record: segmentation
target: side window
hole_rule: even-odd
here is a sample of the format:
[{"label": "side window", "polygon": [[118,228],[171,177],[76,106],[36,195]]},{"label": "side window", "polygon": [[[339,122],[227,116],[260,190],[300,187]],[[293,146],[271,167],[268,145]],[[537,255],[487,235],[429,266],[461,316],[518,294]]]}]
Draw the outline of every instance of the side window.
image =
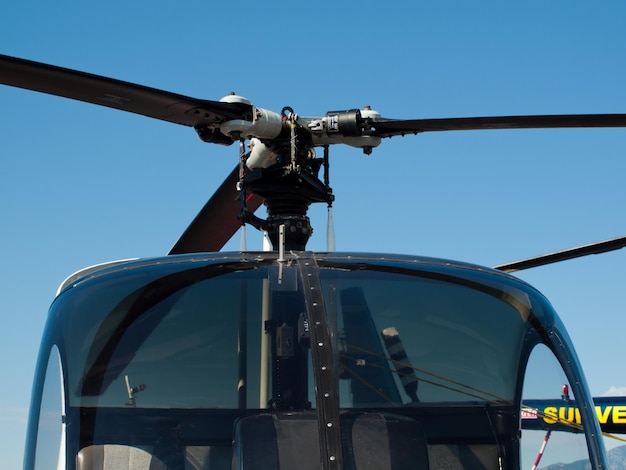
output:
[{"label": "side window", "polygon": [[555,464],[567,464],[578,463],[577,468],[588,468],[583,464],[588,464],[590,460],[578,410],[575,405],[575,398],[572,394],[564,372],[553,353],[544,345],[538,345],[532,352],[527,367],[524,384],[522,403],[522,428],[520,446],[522,468],[536,468],[532,466],[538,462],[537,468],[543,468]]},{"label": "side window", "polygon": [[64,412],[62,370],[59,353],[57,347],[53,346],[48,362],[43,388],[37,434],[35,465],[36,469],[47,469],[54,468],[51,464],[56,462],[59,468],[65,468],[65,426],[63,422]]}]

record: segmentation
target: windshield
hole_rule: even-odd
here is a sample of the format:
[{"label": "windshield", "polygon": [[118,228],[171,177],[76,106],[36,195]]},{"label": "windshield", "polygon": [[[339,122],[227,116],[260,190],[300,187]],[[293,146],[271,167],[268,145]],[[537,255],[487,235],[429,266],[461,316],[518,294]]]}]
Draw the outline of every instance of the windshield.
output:
[{"label": "windshield", "polygon": [[[63,314],[61,325],[66,363],[70,406],[173,408],[263,408],[304,409],[316,407],[307,308],[298,267],[274,263],[202,264],[188,262],[159,265],[143,270],[113,268],[114,274],[78,283],[56,301],[53,310]],[[500,287],[474,281],[470,270],[459,270],[458,276],[427,271],[326,262],[318,268],[327,319],[331,334],[341,408],[381,407],[440,402],[514,402],[519,361],[528,323],[527,295],[504,282]]]},{"label": "windshield", "polygon": [[380,271],[373,267],[369,270],[350,271],[328,270],[323,272],[322,278],[327,293],[327,310],[335,315],[342,375],[340,393],[342,407],[395,405],[413,403],[486,401],[512,403],[514,398],[518,362],[527,325],[522,315],[503,295],[503,291],[479,289],[460,278],[439,279],[427,273]]}]

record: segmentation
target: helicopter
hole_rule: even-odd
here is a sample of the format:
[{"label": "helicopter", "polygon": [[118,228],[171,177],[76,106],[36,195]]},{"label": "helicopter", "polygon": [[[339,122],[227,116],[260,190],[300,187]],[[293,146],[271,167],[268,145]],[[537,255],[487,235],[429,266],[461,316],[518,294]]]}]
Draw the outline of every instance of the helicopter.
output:
[{"label": "helicopter", "polygon": [[[238,146],[238,163],[165,257],[113,262],[83,269],[64,280],[52,305],[41,346],[32,393],[24,468],[94,469],[99,468],[330,468],[521,468],[528,430],[564,432],[592,468],[607,468],[599,415],[619,433],[623,404],[594,404],[572,343],[561,320],[544,296],[507,272],[624,247],[626,237],[493,268],[420,256],[306,251],[313,228],[307,213],[313,203],[332,205],[334,198],[329,176],[329,147],[346,144],[369,154],[387,138],[430,132],[469,130],[600,127],[626,127],[625,114],[563,115],[401,120],[384,118],[371,108],[330,111],[321,117],[302,117],[287,105],[279,113],[258,107],[235,93],[216,101],[197,99],[91,74],[0,55],[0,83],[117,109],[193,128],[204,143]],[[557,365],[569,390],[554,401],[554,387],[536,400],[526,400],[526,388],[547,361]],[[224,253],[219,251],[244,223],[266,233],[271,251]],[[254,214],[262,204],[268,209],[266,220]]]}]

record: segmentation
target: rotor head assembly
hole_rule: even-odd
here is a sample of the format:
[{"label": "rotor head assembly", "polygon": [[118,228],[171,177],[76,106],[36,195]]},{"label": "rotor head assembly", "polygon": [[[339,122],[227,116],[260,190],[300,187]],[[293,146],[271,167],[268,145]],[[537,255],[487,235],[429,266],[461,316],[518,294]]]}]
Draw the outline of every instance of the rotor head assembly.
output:
[{"label": "rotor head assembly", "polygon": [[[328,170],[329,146],[340,144],[362,149],[366,155],[380,145],[383,138],[431,132],[470,130],[567,128],[626,127],[626,114],[598,114],[484,117],[421,119],[386,119],[369,107],[339,111],[331,111],[320,117],[301,117],[288,107],[284,107],[279,113],[255,106],[250,100],[232,93],[217,101],[194,98],[106,77],[4,55],[0,55],[0,84],[8,85],[108,107],[194,128],[202,141],[226,146],[239,141],[239,162],[172,248],[170,254],[219,251],[244,222],[268,232],[274,249],[305,250],[312,228],[307,213],[310,204],[321,202],[331,205],[334,199],[329,182]],[[267,206],[268,216],[265,221],[253,214],[263,202]],[[324,158],[316,157],[316,148],[324,148]],[[279,236],[279,227],[284,227],[284,239]],[[323,181],[318,175],[323,167]]]}]

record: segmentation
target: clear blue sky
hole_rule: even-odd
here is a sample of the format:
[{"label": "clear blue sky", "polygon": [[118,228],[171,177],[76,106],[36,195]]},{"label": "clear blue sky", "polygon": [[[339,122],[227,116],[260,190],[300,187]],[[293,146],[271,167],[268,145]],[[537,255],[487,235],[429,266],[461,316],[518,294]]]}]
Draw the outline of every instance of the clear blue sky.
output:
[{"label": "clear blue sky", "polygon": [[[415,118],[566,113],[626,113],[626,6],[625,2],[531,1],[508,7],[507,2],[176,2],[24,2],[3,2],[0,8],[0,52],[138,83],[199,98],[218,99],[233,89],[261,107],[278,111],[285,105],[306,116],[369,105],[388,118]],[[0,306],[0,449],[4,468],[19,468],[35,358],[47,310],[60,281],[79,268],[108,260],[165,254],[237,160],[237,148],[203,145],[191,129],[120,112],[2,86],[0,90]],[[388,139],[369,157],[352,148],[331,148],[331,180],[337,199],[334,211],[338,250],[412,253],[459,259],[489,266],[626,234],[624,203],[626,199],[626,130],[458,132]],[[626,385],[624,358],[626,250],[520,273],[552,300],[574,338],[594,396]],[[316,230],[309,248],[325,250],[325,208],[310,211]],[[249,232],[248,248],[261,248],[260,239]],[[226,248],[239,249],[237,237]]]}]

